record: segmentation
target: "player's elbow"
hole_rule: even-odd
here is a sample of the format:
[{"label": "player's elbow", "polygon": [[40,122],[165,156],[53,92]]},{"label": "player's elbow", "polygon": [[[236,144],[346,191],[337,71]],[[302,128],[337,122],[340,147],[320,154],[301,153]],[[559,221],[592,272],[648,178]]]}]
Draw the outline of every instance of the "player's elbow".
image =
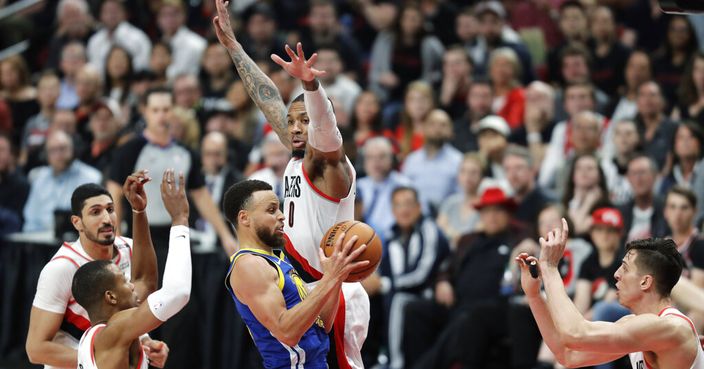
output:
[{"label": "player's elbow", "polygon": [[25,347],[28,358],[31,364],[43,364],[44,362],[42,359],[42,351],[39,344],[33,341],[28,338]]},{"label": "player's elbow", "polygon": [[569,368],[577,368],[585,366],[578,358],[575,354],[576,352],[568,349],[564,349],[559,355],[555,353],[555,358],[558,363],[564,367]]},{"label": "player's elbow", "polygon": [[292,347],[296,346],[300,341],[302,335],[287,333],[282,333],[284,332],[274,336],[279,340],[279,341],[287,346]]},{"label": "player's elbow", "polygon": [[564,344],[565,348],[572,350],[578,349],[580,344],[584,339],[584,333],[582,329],[576,328],[572,328],[560,332],[560,341]]}]

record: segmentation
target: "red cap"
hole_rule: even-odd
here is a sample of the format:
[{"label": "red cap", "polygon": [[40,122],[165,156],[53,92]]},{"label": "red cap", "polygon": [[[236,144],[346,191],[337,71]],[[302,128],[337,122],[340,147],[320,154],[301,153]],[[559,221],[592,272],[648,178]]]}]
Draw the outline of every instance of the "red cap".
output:
[{"label": "red cap", "polygon": [[481,209],[487,206],[503,206],[509,209],[515,208],[517,204],[513,198],[507,197],[505,192],[501,188],[497,187],[489,187],[483,192],[479,201],[474,204],[475,209]]},{"label": "red cap", "polygon": [[615,208],[610,208],[609,207],[596,209],[592,214],[592,226],[604,226],[614,228],[621,230],[624,226],[622,216],[619,210]]}]

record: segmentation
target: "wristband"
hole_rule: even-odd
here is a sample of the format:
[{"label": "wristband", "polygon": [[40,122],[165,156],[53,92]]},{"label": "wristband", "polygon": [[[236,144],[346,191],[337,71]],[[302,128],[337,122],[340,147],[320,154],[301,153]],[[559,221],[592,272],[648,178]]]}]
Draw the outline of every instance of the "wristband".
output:
[{"label": "wristband", "polygon": [[531,132],[527,134],[526,138],[528,143],[541,143],[542,141],[542,137],[540,133],[536,132]]},{"label": "wristband", "polygon": [[146,208],[141,210],[142,211],[138,211],[133,208],[132,211],[133,213],[138,214],[144,213]]}]

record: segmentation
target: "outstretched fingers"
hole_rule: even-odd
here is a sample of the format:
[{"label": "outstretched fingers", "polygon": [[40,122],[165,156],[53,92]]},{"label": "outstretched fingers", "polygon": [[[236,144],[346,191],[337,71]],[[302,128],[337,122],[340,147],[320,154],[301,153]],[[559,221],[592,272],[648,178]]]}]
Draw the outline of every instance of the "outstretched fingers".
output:
[{"label": "outstretched fingers", "polygon": [[307,60],[305,59],[305,55],[302,47],[302,43],[300,42],[298,42],[296,46],[297,47],[297,51],[298,57],[299,58],[303,60]]},{"label": "outstretched fingers", "polygon": [[273,61],[280,66],[285,69],[287,66],[288,62],[284,61],[281,57],[275,54],[271,54],[271,57],[272,61]]},{"label": "outstretched fingers", "polygon": [[286,44],[285,47],[285,52],[288,54],[292,61],[296,61],[298,58],[294,52],[288,44]]}]

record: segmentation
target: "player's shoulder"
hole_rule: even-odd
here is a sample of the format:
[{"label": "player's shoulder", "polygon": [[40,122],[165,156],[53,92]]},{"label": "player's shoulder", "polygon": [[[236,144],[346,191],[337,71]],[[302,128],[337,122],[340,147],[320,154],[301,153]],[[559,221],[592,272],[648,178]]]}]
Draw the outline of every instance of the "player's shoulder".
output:
[{"label": "player's shoulder", "polygon": [[121,236],[117,236],[114,241],[114,245],[119,248],[126,247],[132,247],[133,245],[133,240],[130,238]]}]

